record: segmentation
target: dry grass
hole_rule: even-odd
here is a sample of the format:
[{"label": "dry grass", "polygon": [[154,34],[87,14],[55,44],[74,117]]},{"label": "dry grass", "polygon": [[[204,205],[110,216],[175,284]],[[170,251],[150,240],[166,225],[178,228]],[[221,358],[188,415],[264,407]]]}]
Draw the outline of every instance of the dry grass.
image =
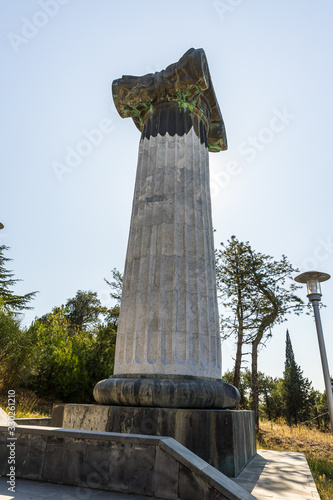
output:
[{"label": "dry grass", "polygon": [[258,448],[282,451],[301,452],[305,454],[321,498],[321,500],[333,500],[333,435],[303,426],[295,427],[290,427],[283,422],[276,422],[262,421],[260,424],[260,432],[258,438]]},{"label": "dry grass", "polygon": [[[16,418],[37,418],[46,417],[50,416],[52,411],[53,403],[44,399],[39,398],[31,391],[27,391],[17,390],[15,396],[15,414]],[[6,393],[0,393],[0,407],[6,411],[7,411],[8,397]]]}]

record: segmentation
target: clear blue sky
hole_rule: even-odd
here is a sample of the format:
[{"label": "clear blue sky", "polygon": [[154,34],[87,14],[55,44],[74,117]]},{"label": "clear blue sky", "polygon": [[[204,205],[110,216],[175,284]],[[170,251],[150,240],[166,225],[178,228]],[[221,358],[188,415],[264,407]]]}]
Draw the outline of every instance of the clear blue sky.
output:
[{"label": "clear blue sky", "polygon": [[[283,253],[302,271],[315,268],[333,274],[332,179],[331,151],[333,110],[332,31],[333,3],[328,0],[305,2],[301,0],[270,2],[266,0],[183,0],[164,2],[149,0],[119,2],[110,0],[2,0],[0,26],[1,74],[1,201],[0,219],[6,226],[0,233],[0,243],[11,247],[12,267],[17,278],[24,279],[14,290],[18,293],[39,290],[34,309],[26,315],[25,324],[74,296],[78,289],[97,291],[104,304],[109,304],[108,289],[102,278],[110,278],[113,267],[123,270],[128,234],[140,133],[130,119],[123,120],[116,113],[110,90],[111,81],[125,74],[141,75],[163,69],[177,60],[189,47],[204,48],[227,130],[229,151],[210,155],[215,237],[216,246],[234,234],[243,241],[248,240],[255,250],[279,258]],[[273,338],[259,356],[259,369],[272,376],[281,376],[284,368],[285,329],[289,328],[296,360],[316,388],[323,390],[323,379],[313,317],[290,317],[287,323],[274,329]],[[325,308],[322,314],[329,365],[333,372],[333,279],[323,285]],[[232,367],[233,345],[227,341],[223,345],[223,371]],[[67,170],[59,175],[59,164],[65,165]],[[87,136],[96,141],[87,148]],[[299,293],[306,299],[305,289]]]}]

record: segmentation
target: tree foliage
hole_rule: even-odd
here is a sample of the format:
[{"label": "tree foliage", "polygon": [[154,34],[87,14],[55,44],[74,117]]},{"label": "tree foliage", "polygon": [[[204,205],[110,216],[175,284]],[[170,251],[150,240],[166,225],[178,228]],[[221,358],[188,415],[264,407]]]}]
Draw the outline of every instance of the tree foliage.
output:
[{"label": "tree foliage", "polygon": [[[302,408],[298,415],[297,424],[294,419],[289,419],[289,410],[286,402],[285,385],[285,381],[284,377],[278,378],[274,378],[258,371],[258,387],[259,413],[260,417],[266,419],[274,421],[282,419],[291,425],[298,425],[304,424],[310,427],[317,427],[319,430],[326,431],[330,430],[330,421],[328,411],[328,406],[325,393],[314,390],[311,383],[305,378],[305,390],[303,394]],[[250,370],[246,369],[241,371],[239,389],[241,396],[241,401],[238,409],[250,410],[252,408],[251,379],[252,378]],[[232,383],[234,376],[234,371],[228,371],[223,375],[223,379],[229,383]]]},{"label": "tree foliage", "polygon": [[65,308],[65,316],[68,322],[68,327],[71,332],[80,331],[83,329],[89,329],[97,325],[100,315],[106,312],[106,308],[102,307],[101,303],[97,295],[97,292],[78,290],[74,298],[68,299]]},{"label": "tree foliage", "polygon": [[117,306],[121,307],[120,306],[122,292],[123,282],[123,277],[122,273],[115,268],[112,271],[112,273],[113,281],[108,281],[105,277],[104,280],[108,285],[111,289],[110,296],[117,301]]},{"label": "tree foliage", "polygon": [[117,300],[115,306],[111,308],[107,311],[105,319],[109,325],[113,325],[114,328],[117,328],[119,319],[121,299],[122,294],[123,282],[123,274],[115,268],[112,271],[113,281],[108,281],[105,277],[104,280],[108,285],[111,289],[110,296],[112,299]]},{"label": "tree foliage", "polygon": [[14,279],[14,274],[12,270],[6,269],[7,263],[12,260],[4,255],[4,252],[9,250],[9,247],[4,245],[0,245],[0,298],[2,298],[2,304],[7,312],[19,312],[28,309],[32,309],[29,303],[36,295],[37,291],[31,292],[24,295],[15,295],[12,289],[18,281],[22,281],[19,279]]},{"label": "tree foliage", "polygon": [[24,378],[25,372],[24,368],[27,357],[32,345],[31,340],[25,329],[21,329],[19,321],[15,316],[6,310],[2,301],[0,301],[0,384],[3,390],[12,389],[24,382]]},{"label": "tree foliage", "polygon": [[237,346],[234,373],[233,385],[238,388],[240,383],[243,352],[243,348],[250,333],[254,330],[255,306],[253,300],[253,296],[251,282],[251,277],[248,268],[248,259],[250,248],[247,243],[239,242],[233,235],[227,245],[221,244],[222,249],[216,252],[216,266],[217,286],[220,298],[226,312],[221,317],[221,325],[222,337],[226,338],[232,335],[236,337]]},{"label": "tree foliage", "polygon": [[217,281],[223,306],[231,312],[222,320],[224,324],[222,330],[227,335],[236,335],[237,349],[235,367],[235,384],[239,378],[243,346],[247,344],[251,345],[251,374],[252,406],[255,413],[256,427],[259,425],[258,355],[259,348],[271,337],[273,326],[285,321],[287,314],[291,312],[298,314],[303,310],[304,303],[296,294],[297,287],[291,275],[295,270],[284,254],[279,261],[275,260],[271,256],[255,252],[248,242],[244,243],[237,240],[233,235],[226,245],[222,244],[222,249],[216,252],[216,259]]},{"label": "tree foliage", "polygon": [[18,321],[13,314],[7,312],[3,305],[0,309],[0,384],[3,389],[15,381],[23,386],[34,390],[38,395],[63,401],[82,402],[93,402],[92,389],[99,380],[109,377],[113,372],[116,337],[119,306],[115,306],[110,309],[102,307],[96,292],[79,290],[73,298],[68,300],[65,305],[53,308],[52,312],[43,316],[35,321],[28,330],[21,329]]},{"label": "tree foliage", "polygon": [[[258,376],[259,414],[270,420],[274,420],[280,417],[284,417],[282,386],[282,379],[273,378],[259,371]],[[239,409],[251,410],[252,406],[252,396],[251,391],[252,379],[251,370],[247,369],[240,371],[240,380],[239,389],[241,398]],[[228,371],[223,375],[223,379],[230,383],[232,383],[234,376],[234,371]]]},{"label": "tree foliage", "polygon": [[41,321],[37,320],[30,329],[30,334],[34,340],[34,347],[30,354],[29,365],[31,375],[29,379],[29,386],[35,390],[39,396],[47,396],[51,394],[62,401],[83,402],[92,402],[92,389],[99,380],[109,377],[113,371],[116,331],[107,325],[98,324],[93,332],[82,329],[72,329],[67,316],[65,307],[55,309]]},{"label": "tree foliage", "polygon": [[296,363],[290,337],[288,329],[286,335],[286,354],[284,375],[283,382],[283,391],[285,411],[285,416],[290,426],[293,423],[297,425],[300,420],[305,420],[309,414],[308,408],[311,389],[311,384],[308,379],[303,377],[303,373],[299,365]]}]

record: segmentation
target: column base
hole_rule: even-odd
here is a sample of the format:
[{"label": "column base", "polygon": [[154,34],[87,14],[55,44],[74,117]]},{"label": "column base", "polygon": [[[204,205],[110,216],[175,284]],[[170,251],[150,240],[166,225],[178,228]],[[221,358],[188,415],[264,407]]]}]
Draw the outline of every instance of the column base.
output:
[{"label": "column base", "polygon": [[115,375],[96,384],[93,393],[95,401],[100,404],[111,405],[152,407],[169,408],[234,409],[240,403],[240,395],[238,390],[233,386],[220,379],[201,378],[192,376],[164,375],[141,375]]}]

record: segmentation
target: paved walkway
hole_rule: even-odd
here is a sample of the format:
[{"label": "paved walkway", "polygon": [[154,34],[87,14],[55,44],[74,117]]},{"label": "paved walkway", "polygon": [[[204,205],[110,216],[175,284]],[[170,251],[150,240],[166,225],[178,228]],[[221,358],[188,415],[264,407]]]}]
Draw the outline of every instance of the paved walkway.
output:
[{"label": "paved walkway", "polygon": [[[234,481],[251,493],[258,500],[320,500],[317,490],[304,454],[300,453],[282,452],[266,450],[259,450],[257,455]],[[65,486],[48,483],[18,479],[16,483],[16,493],[8,492],[6,478],[0,476],[0,500],[132,500],[136,499],[147,500],[154,500],[150,497],[102,491],[70,486]]]},{"label": "paved walkway", "polygon": [[85,500],[133,500],[137,499],[144,500],[154,500],[153,497],[141,496],[137,495],[97,490],[72,486],[67,486],[43,482],[20,479],[16,479],[16,492],[12,493],[7,490],[6,478],[0,476],[0,500]]},{"label": "paved walkway", "polygon": [[303,453],[284,452],[267,450],[257,450],[257,455],[234,481],[244,488],[259,500],[320,500],[312,475],[305,457]]}]

